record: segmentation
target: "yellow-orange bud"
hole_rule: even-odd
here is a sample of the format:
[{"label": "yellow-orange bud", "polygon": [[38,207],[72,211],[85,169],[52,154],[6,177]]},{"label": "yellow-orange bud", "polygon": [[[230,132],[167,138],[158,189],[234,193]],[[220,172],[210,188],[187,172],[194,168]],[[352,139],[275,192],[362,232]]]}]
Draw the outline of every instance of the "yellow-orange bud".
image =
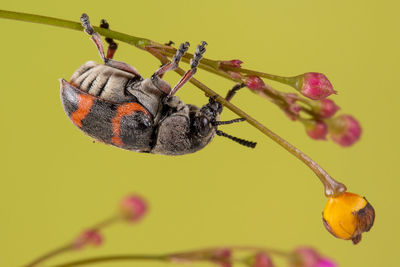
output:
[{"label": "yellow-orange bud", "polygon": [[323,212],[323,219],[324,225],[329,232],[336,237],[347,240],[352,240],[354,244],[360,243],[362,233],[370,230],[373,225],[375,217],[375,212],[373,208],[365,198],[353,193],[346,192],[336,197],[330,197]]}]

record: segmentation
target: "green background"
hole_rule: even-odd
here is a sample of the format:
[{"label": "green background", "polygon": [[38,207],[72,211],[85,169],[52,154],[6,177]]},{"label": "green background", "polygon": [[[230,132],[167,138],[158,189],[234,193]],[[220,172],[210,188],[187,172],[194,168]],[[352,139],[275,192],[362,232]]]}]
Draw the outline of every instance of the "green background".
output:
[{"label": "green background", "polygon": [[[87,12],[96,25],[101,18],[107,18],[113,30],[149,38],[162,43],[172,40],[177,44],[186,40],[192,44],[191,51],[203,39],[209,43],[206,57],[214,59],[242,59],[246,68],[289,76],[311,71],[323,72],[329,77],[339,94],[333,98],[342,108],[342,112],[353,114],[362,123],[363,133],[361,141],[351,148],[344,149],[331,142],[313,141],[306,136],[302,125],[291,121],[274,105],[244,89],[233,102],[319,162],[332,176],[345,183],[350,191],[366,196],[375,208],[377,215],[374,227],[357,246],[331,236],[322,226],[321,213],[326,201],[321,184],[310,170],[286,151],[246,123],[224,126],[224,130],[234,135],[258,141],[257,149],[251,151],[224,138],[217,138],[205,149],[192,155],[173,157],[135,153],[96,143],[75,128],[64,113],[59,98],[59,78],[69,79],[75,69],[88,60],[100,61],[95,47],[84,33],[48,26],[0,19],[1,83],[0,134],[0,266],[19,266],[69,240],[82,229],[113,213],[120,198],[131,192],[138,192],[149,200],[151,211],[142,223],[137,225],[120,224],[104,230],[105,242],[101,248],[91,248],[54,259],[53,263],[88,256],[121,253],[157,253],[231,244],[256,245],[289,250],[298,245],[307,244],[315,247],[344,266],[398,266],[399,210],[398,192],[399,182],[398,166],[399,64],[399,1],[140,1],[3,1],[0,8],[57,17],[77,21],[82,12]],[[134,65],[144,77],[149,77],[160,64],[154,57],[121,42],[115,58]],[[223,95],[234,83],[199,70],[197,78]],[[207,101],[203,93],[189,83],[178,94],[185,102],[201,105]],[[166,266],[161,263],[115,263],[103,266]],[[164,77],[174,85],[180,77],[173,73]],[[230,119],[237,117],[226,109],[221,118]],[[290,91],[288,87],[272,83],[278,89]]]}]

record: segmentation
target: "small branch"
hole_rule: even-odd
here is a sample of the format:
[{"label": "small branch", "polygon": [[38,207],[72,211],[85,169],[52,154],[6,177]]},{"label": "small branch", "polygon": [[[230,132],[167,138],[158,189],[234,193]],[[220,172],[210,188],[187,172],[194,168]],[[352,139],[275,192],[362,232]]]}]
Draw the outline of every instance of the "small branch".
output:
[{"label": "small branch", "polygon": [[[253,126],[269,137],[299,159],[304,163],[316,174],[323,184],[325,188],[325,194],[327,197],[334,196],[338,195],[346,191],[346,187],[342,184],[336,181],[320,166],[309,157],[301,151],[276,134],[246,113],[231,103],[227,101],[222,97],[196,79],[193,78],[189,81],[204,92],[205,92],[207,96],[214,96],[218,95],[216,100],[236,114],[242,118],[246,118],[246,121]],[[164,64],[168,62],[168,59],[162,55],[156,50],[149,48],[145,50],[147,50]],[[175,71],[180,75],[184,75],[185,71],[178,67]]]},{"label": "small branch", "polygon": [[[80,23],[61,19],[45,16],[36,15],[32,14],[8,11],[4,10],[0,10],[0,18],[10,19],[22,21],[42,24],[60,27],[79,31],[83,31],[83,27]],[[94,26],[93,27],[99,34],[130,44],[142,49],[146,46],[153,44],[150,40],[143,38],[133,36],[110,30]]]},{"label": "small branch", "polygon": [[[32,267],[36,266],[40,263],[42,263],[47,260],[54,257],[59,255],[76,249],[76,242],[72,241],[61,247],[48,252],[24,266],[28,267]],[[116,215],[105,219],[94,225],[90,228],[89,227],[90,230],[99,231],[115,223],[121,219],[123,217]]]},{"label": "small branch", "polygon": [[189,251],[169,253],[158,255],[153,255],[149,254],[145,255],[136,254],[118,255],[114,255],[95,257],[77,260],[52,266],[53,267],[59,267],[82,266],[91,264],[121,261],[142,261],[144,260],[149,261],[172,262],[178,262],[187,263],[203,261],[220,262],[233,262],[236,260],[229,255],[224,258],[218,258],[218,252],[222,251],[237,252],[246,252],[254,254],[256,253],[263,252],[272,255],[278,256],[289,259],[293,257],[293,253],[279,250],[254,246],[228,246],[224,247],[208,248]]},{"label": "small branch", "polygon": [[97,230],[101,230],[121,220],[123,218],[118,214],[116,215],[115,215],[105,219],[104,220],[97,223],[88,229]]},{"label": "small branch", "polygon": [[[333,196],[337,196],[346,191],[346,187],[342,184],[336,181],[320,166],[310,158],[298,149],[276,134],[247,114],[246,113],[223,98],[218,96],[216,100],[229,109],[241,117],[246,118],[247,122],[262,132],[299,159],[304,163],[319,177],[325,188],[325,195],[329,197]],[[95,31],[104,36],[112,38],[133,45],[138,48],[148,51],[164,63],[168,62],[167,57],[158,51],[161,50],[170,54],[177,50],[176,49],[147,39],[133,36],[97,27],[94,27]],[[79,23],[55,18],[30,14],[0,10],[0,18],[12,19],[61,27],[75,30],[82,31],[83,27]],[[291,85],[293,79],[289,77],[284,77],[276,76],[244,69],[226,67],[234,71],[264,77],[285,83]],[[218,62],[210,59],[203,58],[200,66],[206,70],[226,78],[230,77],[218,69]],[[207,96],[213,96],[217,94],[200,82],[192,78],[190,82],[207,94]],[[185,72],[179,68],[175,71],[182,76]],[[190,54],[188,54],[184,57],[184,61],[187,61]]]},{"label": "small branch", "polygon": [[69,251],[73,250],[74,246],[74,243],[68,243],[68,244],[53,250],[49,252],[34,260],[26,265],[24,266],[27,267],[33,267],[55,256],[63,253]]},{"label": "small branch", "polygon": [[96,257],[78,260],[65,263],[52,266],[55,267],[63,267],[80,266],[97,263],[111,262],[120,261],[139,261],[143,260],[158,261],[167,261],[170,259],[166,256],[162,255],[115,255],[111,256],[108,256]]}]

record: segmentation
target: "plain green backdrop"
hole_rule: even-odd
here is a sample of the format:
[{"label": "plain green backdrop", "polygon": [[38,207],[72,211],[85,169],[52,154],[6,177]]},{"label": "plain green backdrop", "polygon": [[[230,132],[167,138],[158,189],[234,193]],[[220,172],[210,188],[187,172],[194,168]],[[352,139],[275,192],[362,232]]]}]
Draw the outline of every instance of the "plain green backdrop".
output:
[{"label": "plain green backdrop", "polygon": [[[0,131],[0,266],[20,266],[37,256],[68,241],[82,229],[113,213],[120,198],[134,191],[146,197],[150,204],[150,214],[138,225],[117,225],[104,231],[105,243],[101,248],[92,248],[53,259],[52,264],[87,256],[121,253],[156,253],[230,244],[257,245],[288,250],[303,244],[314,246],[344,266],[398,266],[399,210],[398,191],[399,183],[399,125],[399,30],[399,1],[213,1],[209,0],[197,1],[72,1],[2,1],[1,9],[39,14],[77,21],[82,12],[87,12],[96,25],[102,17],[108,19],[113,30],[149,38],[162,43],[172,40],[177,44],[188,40],[194,46],[202,40],[208,41],[206,56],[213,59],[242,59],[246,68],[289,76],[311,71],[323,72],[329,77],[339,94],[333,98],[342,108],[341,112],[353,114],[362,123],[363,133],[361,141],[351,148],[344,149],[330,142],[314,141],[306,136],[302,125],[291,121],[274,105],[244,89],[233,102],[319,162],[332,176],[345,183],[350,191],[366,196],[376,210],[376,222],[371,232],[363,236],[363,241],[357,246],[331,236],[322,226],[321,213],[326,201],[321,184],[310,170],[286,151],[246,123],[223,127],[228,133],[259,142],[255,151],[245,148],[223,138],[217,138],[205,149],[192,155],[173,157],[135,153],[96,143],[76,129],[64,114],[59,97],[59,78],[69,79],[75,69],[88,60],[101,61],[96,50],[85,33],[42,25],[0,19],[1,82]],[[160,64],[151,56],[122,42],[115,58],[132,64],[147,78]],[[200,70],[195,76],[216,91],[224,95],[233,83]],[[180,90],[179,95],[185,102],[200,105],[207,101],[203,93],[190,84]],[[103,266],[165,266],[165,263],[111,263]],[[174,85],[180,77],[173,73],[164,77]],[[225,111],[222,119],[236,118],[231,112]],[[288,87],[272,83],[278,90],[291,91]]]}]

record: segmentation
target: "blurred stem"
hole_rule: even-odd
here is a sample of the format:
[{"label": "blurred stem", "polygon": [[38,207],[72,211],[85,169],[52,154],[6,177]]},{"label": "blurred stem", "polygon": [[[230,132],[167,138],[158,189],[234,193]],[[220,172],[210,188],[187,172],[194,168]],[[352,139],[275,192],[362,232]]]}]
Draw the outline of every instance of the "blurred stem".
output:
[{"label": "blurred stem", "polygon": [[144,260],[157,261],[167,261],[169,260],[168,256],[162,255],[114,255],[112,256],[106,256],[96,257],[78,260],[65,263],[52,266],[55,267],[61,267],[80,266],[92,264],[97,263],[113,262],[118,261],[140,261]]},{"label": "blurred stem", "polygon": [[104,229],[104,228],[109,226],[121,220],[122,218],[122,216],[118,214],[113,216],[112,216],[103,220],[98,223],[97,223],[90,228],[88,229],[95,230],[99,230]]},{"label": "blurred stem", "polygon": [[38,265],[38,264],[43,262],[49,259],[66,252],[70,251],[74,249],[74,243],[68,243],[68,244],[53,250],[49,252],[34,260],[26,265],[24,266],[29,267],[33,267]]},{"label": "blurred stem", "polygon": [[[150,261],[173,262],[194,263],[192,262],[207,261],[218,262],[218,258],[215,258],[215,251],[221,250],[240,251],[248,252],[254,254],[259,252],[263,252],[268,254],[288,258],[292,258],[294,253],[267,248],[251,246],[226,246],[228,247],[211,248],[201,249],[190,251],[157,255],[141,255],[137,254],[119,255],[114,255],[95,257],[77,260],[52,266],[53,267],[59,267],[82,266],[97,263],[102,263],[120,261],[141,261],[145,260]],[[236,259],[231,258],[230,260],[226,259],[220,259],[220,261],[234,262]]]},{"label": "blurred stem", "polygon": [[[333,196],[337,196],[346,191],[346,187],[342,184],[336,181],[320,166],[314,161],[298,149],[276,134],[247,114],[243,111],[219,96],[215,99],[229,109],[241,117],[246,118],[247,122],[269,137],[299,159],[305,164],[319,177],[325,188],[325,195],[329,197]],[[151,40],[133,36],[93,26],[94,30],[104,36],[112,38],[133,45],[138,48],[148,51],[159,59],[163,63],[169,62],[167,58],[162,52],[175,53],[176,49],[169,46],[160,44]],[[0,10],[0,18],[12,19],[55,26],[81,31],[84,29],[80,23],[44,16]],[[240,68],[236,68],[224,66],[225,69],[235,72],[241,72],[250,75],[254,75],[282,82],[294,86],[293,82],[295,77],[282,77]],[[203,58],[201,62],[200,66],[206,70],[225,77],[237,81],[221,70],[219,68],[219,61]],[[216,93],[195,79],[189,81],[209,96],[213,96],[217,95]],[[175,71],[180,75],[184,75],[184,71],[179,68]],[[185,61],[193,55],[187,54],[184,58]]]},{"label": "blurred stem", "polygon": [[[28,264],[24,266],[28,267],[32,267],[36,266],[40,263],[42,263],[47,260],[54,257],[64,253],[67,252],[75,250],[76,248],[75,240],[71,241],[65,245],[46,253]],[[88,229],[99,231],[115,223],[121,219],[122,217],[118,215],[114,215],[101,221],[90,228]]]}]

